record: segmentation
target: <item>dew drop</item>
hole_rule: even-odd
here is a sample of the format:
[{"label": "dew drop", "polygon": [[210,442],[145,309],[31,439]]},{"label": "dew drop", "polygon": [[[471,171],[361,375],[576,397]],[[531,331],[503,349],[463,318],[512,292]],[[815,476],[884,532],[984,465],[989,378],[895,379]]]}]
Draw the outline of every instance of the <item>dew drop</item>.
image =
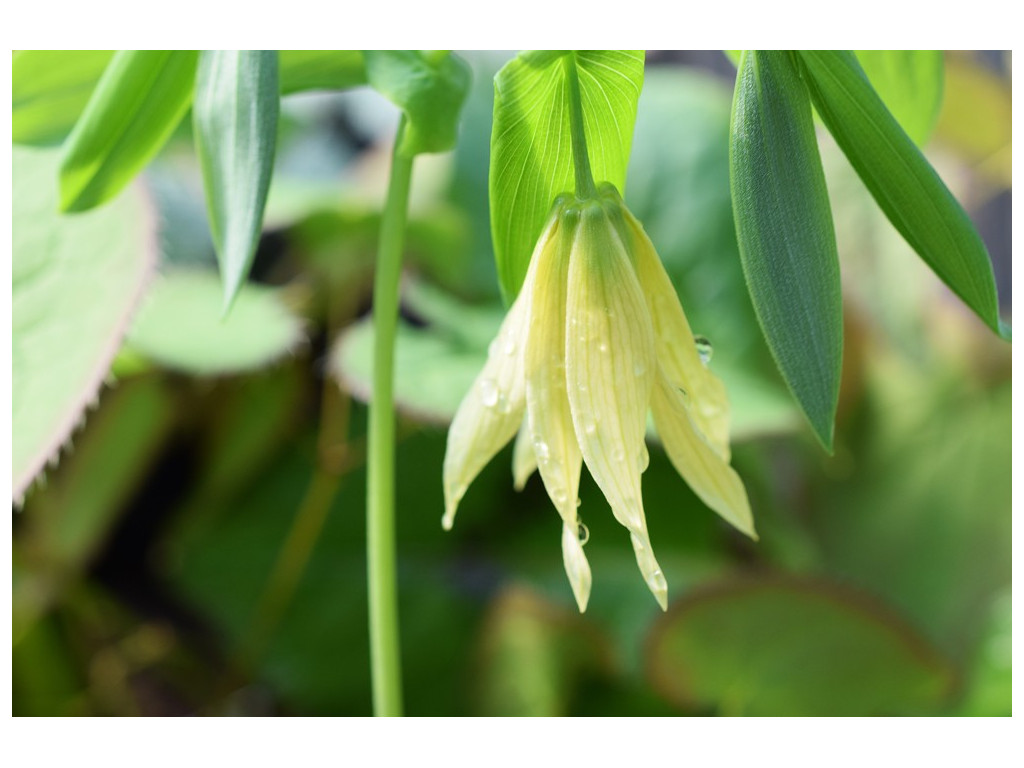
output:
[{"label": "dew drop", "polygon": [[590,534],[588,527],[581,521],[578,524],[578,531],[577,533],[579,542],[581,546],[586,544],[588,542]]},{"label": "dew drop", "polygon": [[503,394],[499,392],[496,405],[498,411],[502,414],[507,414],[511,412],[512,406],[507,397]]},{"label": "dew drop", "polygon": [[535,441],[534,446],[534,451],[539,462],[547,462],[550,458],[550,448],[544,441]]},{"label": "dew drop", "polygon": [[642,362],[636,362],[633,369],[634,375],[638,377],[643,375],[646,373],[647,369],[646,365]]},{"label": "dew drop", "polygon": [[645,545],[641,540],[635,533],[631,533],[631,541],[634,548],[635,552],[639,553],[645,551]]},{"label": "dew drop", "polygon": [[498,404],[500,393],[496,384],[493,379],[488,378],[481,380],[479,386],[481,401],[483,405],[490,408]]},{"label": "dew drop", "polygon": [[597,426],[596,422],[592,421],[588,421],[584,426],[584,431],[586,435],[591,436],[595,435],[597,431]]},{"label": "dew drop", "polygon": [[645,472],[649,465],[649,453],[646,445],[642,445],[638,458],[638,468],[641,473]]},{"label": "dew drop", "polygon": [[505,343],[504,347],[504,351],[507,356],[511,356],[515,354],[517,348],[515,340],[511,339]]},{"label": "dew drop", "polygon": [[706,337],[697,335],[694,338],[695,345],[699,356],[702,363],[706,366],[710,363],[713,353],[713,348],[711,343]]},{"label": "dew drop", "polygon": [[582,504],[582,499],[578,497],[577,496],[576,503],[576,507],[579,508]]},{"label": "dew drop", "polygon": [[613,454],[613,459],[617,462],[621,462],[625,461],[625,453],[622,448],[617,448]]},{"label": "dew drop", "polygon": [[607,353],[608,351],[608,346],[607,344],[602,342],[598,346],[598,350],[602,353]]}]

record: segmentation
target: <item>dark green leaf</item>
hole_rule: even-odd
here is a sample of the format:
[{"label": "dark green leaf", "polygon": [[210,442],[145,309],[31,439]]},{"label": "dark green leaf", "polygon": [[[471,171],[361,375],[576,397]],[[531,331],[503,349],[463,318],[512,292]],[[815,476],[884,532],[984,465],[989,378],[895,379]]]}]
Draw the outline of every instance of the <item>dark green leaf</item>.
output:
[{"label": "dark green leaf", "polygon": [[26,503],[24,525],[19,531],[19,544],[31,554],[31,567],[24,570],[21,584],[16,579],[13,634],[16,642],[70,585],[75,583],[100,548],[155,458],[173,422],[174,410],[170,392],[158,377],[139,377],[104,394],[101,406],[74,440],[74,450],[48,478],[46,485],[33,492]]},{"label": "dark green leaf", "polygon": [[578,678],[599,669],[603,660],[602,638],[568,609],[523,587],[512,586],[506,589],[495,599],[483,624],[479,650],[481,659],[480,672],[475,681],[481,714],[489,716],[558,716],[567,714],[572,689]]},{"label": "dark green leaf", "polygon": [[824,446],[831,450],[839,388],[842,353],[842,312],[838,258],[828,196],[817,146],[809,99],[790,53],[774,51],[746,51],[741,61],[734,98],[730,146],[730,170],[734,215],[745,277],[761,327],[780,371]]},{"label": "dark green leaf", "polygon": [[790,580],[766,580],[725,584],[688,597],[675,604],[656,626],[649,647],[649,669],[655,685],[673,700],[690,707],[713,706],[723,715],[784,715],[795,716],[924,714],[943,703],[951,691],[954,675],[949,663],[907,624],[863,596],[822,583]]},{"label": "dark green leaf", "polygon": [[574,168],[571,150],[568,95],[569,68],[574,67],[579,82],[589,157],[595,182],[611,182],[620,192],[624,190],[638,101],[643,83],[644,51],[605,51],[540,51],[524,53],[508,63],[496,76],[489,182],[492,236],[499,278],[506,301],[510,303],[519,290],[538,236],[556,195],[574,190]]},{"label": "dark green leaf", "polygon": [[203,176],[211,229],[217,253],[224,290],[224,307],[226,312],[248,274],[262,230],[263,215],[273,170],[279,104],[277,51],[230,51],[205,51],[201,54],[196,76],[193,116],[195,139]]},{"label": "dark green leaf", "polygon": [[104,72],[81,116],[65,142],[60,175],[60,202],[62,211],[83,211],[101,204],[116,195],[159,151],[188,110],[192,97],[198,51],[119,51]]},{"label": "dark green leaf", "polygon": [[342,90],[366,84],[366,72],[362,52],[358,51],[302,50],[281,50],[279,54],[280,80],[280,91],[282,95],[309,90]]},{"label": "dark green leaf", "polygon": [[854,56],[850,52],[804,51],[799,55],[807,74],[806,81],[815,105],[824,122],[890,221],[934,272],[992,329],[1008,340],[1010,327],[1000,321],[996,288],[991,265],[985,246],[966,213],[911,139],[907,136],[876,94]]},{"label": "dark green leaf", "polygon": [[856,50],[856,56],[876,91],[906,133],[920,146],[924,145],[935,127],[942,103],[944,86],[943,53],[935,50]]},{"label": "dark green leaf", "polygon": [[27,50],[14,52],[12,59],[12,139],[14,143],[41,145],[60,143],[72,128],[89,99],[98,80],[113,56],[114,51],[67,51]]},{"label": "dark green leaf", "polygon": [[423,153],[442,152],[452,149],[455,145],[460,111],[469,88],[471,74],[468,65],[459,57],[440,51],[427,54],[417,51],[364,51],[368,83],[402,110],[408,120],[399,150],[407,156]]}]

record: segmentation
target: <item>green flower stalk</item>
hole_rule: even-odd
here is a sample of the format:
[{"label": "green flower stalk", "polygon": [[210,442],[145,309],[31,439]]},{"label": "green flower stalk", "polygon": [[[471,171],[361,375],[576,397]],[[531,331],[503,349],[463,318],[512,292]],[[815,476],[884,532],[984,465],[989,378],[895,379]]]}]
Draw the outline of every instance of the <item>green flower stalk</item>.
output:
[{"label": "green flower stalk", "polygon": [[461,403],[449,432],[444,467],[445,512],[442,525],[450,530],[460,500],[477,474],[518,431],[513,462],[515,486],[520,489],[536,468],[561,518],[564,567],[581,612],[586,609],[591,587],[591,571],[583,548],[587,535],[580,522],[578,490],[581,466],[585,463],[620,524],[628,529],[640,572],[663,610],[667,607],[667,582],[651,548],[641,497],[641,475],[649,465],[645,438],[648,410],[672,464],[705,503],[742,532],[757,538],[743,482],[729,465],[728,403],[722,382],[707,368],[673,287],[650,240],[611,184],[603,184],[593,198],[558,197],[533,253],[524,284],[492,344],[486,365]]}]

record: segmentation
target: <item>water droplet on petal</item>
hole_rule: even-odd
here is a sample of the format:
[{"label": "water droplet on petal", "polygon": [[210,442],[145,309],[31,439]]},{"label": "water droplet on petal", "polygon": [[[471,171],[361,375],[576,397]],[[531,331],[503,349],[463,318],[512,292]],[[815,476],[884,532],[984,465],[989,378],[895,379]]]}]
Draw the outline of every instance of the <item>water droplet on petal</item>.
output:
[{"label": "water droplet on petal", "polygon": [[509,339],[505,344],[504,351],[507,356],[513,356],[517,348],[515,340]]},{"label": "water droplet on petal", "polygon": [[713,353],[713,348],[711,343],[705,336],[694,336],[694,340],[697,351],[702,363],[706,366],[710,363]]},{"label": "water droplet on petal", "polygon": [[635,533],[631,533],[631,541],[635,551],[639,553],[645,550],[645,545]]},{"label": "water droplet on petal", "polygon": [[512,408],[511,404],[507,397],[503,394],[499,392],[496,406],[497,404],[497,410],[502,414],[507,414],[511,412]]},{"label": "water droplet on petal", "polygon": [[581,546],[586,544],[588,542],[590,534],[589,530],[585,524],[581,520],[578,524],[578,539]]},{"label": "water droplet on petal", "polygon": [[621,448],[617,448],[613,454],[613,459],[617,462],[621,462],[625,461],[625,451]]},{"label": "water droplet on petal", "polygon": [[578,497],[577,496],[576,503],[576,507],[579,508],[582,504],[582,499]]},{"label": "water droplet on petal", "polygon": [[488,378],[480,381],[479,386],[481,401],[485,407],[494,407],[498,403],[500,394],[497,385],[493,379]]},{"label": "water droplet on petal", "polygon": [[584,431],[586,435],[591,436],[595,435],[597,431],[597,425],[595,421],[587,421],[584,426]]},{"label": "water droplet on petal", "polygon": [[645,374],[647,370],[646,366],[641,360],[635,363],[633,370],[635,376],[641,376]]},{"label": "water droplet on petal", "polygon": [[550,448],[544,441],[534,441],[534,450],[538,461],[547,462],[550,457]]},{"label": "water droplet on petal", "polygon": [[598,350],[602,353],[607,353],[608,351],[608,346],[606,343],[602,342],[598,344]]},{"label": "water droplet on petal", "polygon": [[649,465],[649,453],[646,445],[643,445],[638,456],[638,468],[641,473],[645,472]]}]

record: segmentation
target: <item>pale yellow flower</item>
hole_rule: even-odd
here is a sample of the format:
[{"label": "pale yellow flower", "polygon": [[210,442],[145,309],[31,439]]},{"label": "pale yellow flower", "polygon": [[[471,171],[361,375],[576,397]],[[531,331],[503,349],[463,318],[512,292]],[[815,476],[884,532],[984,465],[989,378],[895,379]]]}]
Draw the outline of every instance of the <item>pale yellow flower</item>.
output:
[{"label": "pale yellow flower", "polygon": [[451,528],[459,501],[483,466],[518,433],[512,460],[515,485],[519,490],[536,468],[563,522],[562,546],[565,569],[581,612],[586,608],[592,581],[578,511],[578,490],[581,466],[584,462],[618,520],[628,530],[641,573],[663,610],[667,605],[667,582],[650,545],[641,494],[641,475],[649,463],[645,439],[648,410],[670,460],[700,499],[738,529],[756,538],[744,485],[729,463],[728,408],[724,387],[703,361],[677,295],[647,235],[611,185],[604,184],[597,199],[558,198],[533,254],[523,286],[490,348],[487,363],[462,402],[450,428],[444,465],[445,529]]}]

